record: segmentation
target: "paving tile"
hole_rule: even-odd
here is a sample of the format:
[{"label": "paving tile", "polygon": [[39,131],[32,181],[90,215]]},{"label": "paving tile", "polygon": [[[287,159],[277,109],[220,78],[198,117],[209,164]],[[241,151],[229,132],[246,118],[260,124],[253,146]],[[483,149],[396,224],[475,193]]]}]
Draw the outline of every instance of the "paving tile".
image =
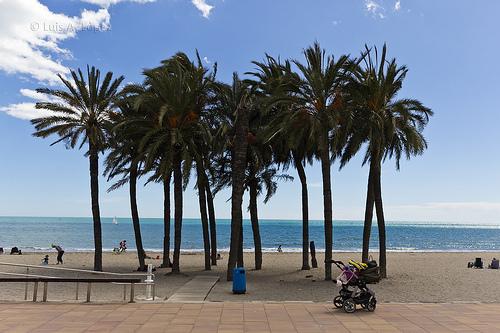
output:
[{"label": "paving tile", "polygon": [[334,309],[331,304],[309,303],[257,303],[226,302],[216,303],[111,304],[107,305],[67,304],[36,304],[30,303],[0,304],[0,332],[16,333],[37,332],[153,332],[204,333],[228,333],[232,332],[251,333],[261,332],[265,333],[296,332],[300,333],[343,332],[488,332],[500,332],[500,323],[497,319],[500,311],[500,304],[381,304],[373,314],[359,309],[355,314],[347,314],[340,310]]}]

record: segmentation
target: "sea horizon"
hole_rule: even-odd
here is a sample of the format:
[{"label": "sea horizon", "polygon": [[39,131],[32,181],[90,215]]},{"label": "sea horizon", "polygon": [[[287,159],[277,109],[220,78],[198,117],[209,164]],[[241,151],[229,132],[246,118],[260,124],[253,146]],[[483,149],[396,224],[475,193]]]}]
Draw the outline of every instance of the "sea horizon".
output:
[{"label": "sea horizon", "polygon": [[[484,222],[431,220],[385,220],[385,224],[396,225],[401,224],[410,225],[414,224],[417,225],[452,226],[491,227],[496,227],[500,228],[500,221],[496,222]],[[21,219],[27,218],[28,219],[34,218],[41,219],[87,219],[92,223],[92,216],[58,216],[46,215],[42,216],[26,215],[0,215],[0,224],[2,219],[8,218]],[[101,223],[111,223],[114,218],[131,222],[131,217],[125,216],[114,215],[112,216],[101,216]],[[303,223],[301,218],[294,219],[267,218],[260,218],[258,222],[272,221]],[[334,216],[333,223],[364,223],[364,220],[360,219],[336,219]],[[163,222],[163,217],[140,217],[141,223],[155,222],[156,223]],[[200,217],[183,217],[183,221],[200,222]],[[224,222],[230,222],[231,218],[227,217],[221,218],[217,217],[217,223]],[[324,219],[309,219],[309,223],[322,223]],[[250,218],[243,218],[243,222],[250,222]],[[375,216],[372,223],[376,223],[376,218]],[[173,216],[171,218],[171,224],[174,220]]]},{"label": "sea horizon", "polygon": [[[387,221],[387,251],[393,252],[500,252],[500,225],[482,223],[455,223],[420,221]],[[45,252],[51,250],[51,243],[61,244],[67,252],[83,252],[94,251],[93,238],[92,217],[47,217],[25,216],[0,216],[0,246],[6,251],[15,246],[26,252]],[[302,221],[289,219],[260,219],[263,252],[275,252],[280,244],[284,252],[302,252]],[[333,232],[334,238],[334,252],[361,252],[363,220],[334,220]],[[134,234],[131,217],[116,217],[118,224],[113,224],[114,217],[102,217],[103,241],[103,250],[107,252],[112,251],[122,239],[126,239],[130,250],[135,250]],[[145,250],[151,252],[161,252],[163,248],[163,218],[141,218],[141,229]],[[203,252],[201,222],[198,218],[183,218],[182,253]],[[217,219],[218,252],[229,252],[230,219]],[[322,220],[310,220],[310,240],[314,241],[318,252],[324,250],[324,233]],[[244,251],[249,252],[253,251],[253,238],[250,221],[244,218]],[[372,227],[371,251],[378,251],[378,234],[375,220]],[[173,217],[171,223],[171,250],[173,247]]]}]

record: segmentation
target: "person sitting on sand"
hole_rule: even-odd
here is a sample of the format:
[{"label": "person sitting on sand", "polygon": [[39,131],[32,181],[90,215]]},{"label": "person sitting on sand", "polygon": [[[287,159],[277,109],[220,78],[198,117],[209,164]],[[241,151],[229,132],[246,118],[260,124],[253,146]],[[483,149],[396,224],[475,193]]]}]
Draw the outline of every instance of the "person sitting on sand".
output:
[{"label": "person sitting on sand", "polygon": [[64,251],[61,246],[53,244],[52,243],[52,248],[54,248],[56,249],[58,253],[57,258],[57,265],[59,264],[63,264],[63,259],[62,259],[64,252]]},{"label": "person sitting on sand", "polygon": [[499,269],[500,263],[500,261],[498,259],[494,258],[493,259],[490,266],[488,267],[491,269]]},{"label": "person sitting on sand", "polygon": [[127,248],[126,240],[122,240],[119,245],[120,246],[119,250],[120,252],[124,252],[128,249]]},{"label": "person sitting on sand", "polygon": [[3,247],[0,247],[0,255],[3,254],[4,254],[4,250]]},{"label": "person sitting on sand", "polygon": [[15,254],[20,255],[22,254],[21,250],[18,249],[18,247],[13,247],[12,249],[11,247],[11,251],[10,254],[13,255]]},{"label": "person sitting on sand", "polygon": [[219,253],[218,252],[216,259],[217,260],[221,260],[222,258],[221,254]]},{"label": "person sitting on sand", "polygon": [[49,263],[49,255],[45,255],[45,256],[42,260],[41,264],[44,265],[48,265]]}]

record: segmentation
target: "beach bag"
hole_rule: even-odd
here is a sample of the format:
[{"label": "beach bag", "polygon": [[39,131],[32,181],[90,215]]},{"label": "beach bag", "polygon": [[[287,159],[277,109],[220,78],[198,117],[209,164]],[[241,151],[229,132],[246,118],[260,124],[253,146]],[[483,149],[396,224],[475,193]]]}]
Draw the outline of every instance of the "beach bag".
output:
[{"label": "beach bag", "polygon": [[359,278],[363,280],[365,283],[369,284],[374,283],[378,283],[380,280],[380,276],[379,267],[377,266],[375,267],[368,268],[360,272]]},{"label": "beach bag", "polygon": [[373,259],[373,258],[370,254],[369,259],[367,263],[368,268],[373,268],[378,266],[377,261]]}]

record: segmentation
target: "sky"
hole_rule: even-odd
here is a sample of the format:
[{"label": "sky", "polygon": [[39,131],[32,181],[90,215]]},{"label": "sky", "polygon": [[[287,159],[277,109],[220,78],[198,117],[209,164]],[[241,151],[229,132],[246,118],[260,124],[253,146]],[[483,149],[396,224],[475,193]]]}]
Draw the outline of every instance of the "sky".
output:
[{"label": "sky", "polygon": [[[282,58],[303,59],[301,51],[317,40],[331,54],[338,56],[344,54],[358,55],[365,45],[380,47],[387,42],[389,55],[410,69],[399,97],[417,98],[436,113],[424,133],[430,145],[424,155],[402,162],[400,171],[396,170],[394,161],[385,161],[382,177],[383,198],[387,220],[459,223],[500,224],[500,138],[499,123],[500,69],[498,65],[500,50],[500,2],[495,0],[474,1],[368,0],[252,0],[0,0],[0,216],[90,216],[89,167],[83,151],[68,150],[62,145],[49,146],[52,141],[32,137],[33,128],[28,119],[42,115],[44,111],[34,110],[34,102],[45,99],[33,90],[40,87],[61,87],[56,74],[68,75],[70,69],[94,65],[102,70],[125,76],[125,82],[141,82],[143,69],[155,66],[179,50],[194,56],[196,48],[208,66],[218,62],[218,80],[229,82],[234,71],[244,73],[253,69],[251,60],[262,60],[266,52]],[[334,219],[363,219],[368,168],[361,166],[361,158],[356,158],[340,172],[337,164],[332,164]],[[259,217],[273,219],[301,219],[300,183],[294,170],[289,170],[295,181],[279,184],[278,192],[267,205],[259,201]],[[102,216],[128,217],[130,213],[127,189],[106,193],[110,184],[100,178]],[[138,198],[141,217],[162,217],[162,190],[160,185],[140,185]],[[321,219],[323,214],[320,163],[306,168],[310,193],[310,218]],[[191,185],[185,193],[185,217],[199,217],[196,192]],[[229,192],[225,190],[216,196],[217,217],[230,217]]]}]

